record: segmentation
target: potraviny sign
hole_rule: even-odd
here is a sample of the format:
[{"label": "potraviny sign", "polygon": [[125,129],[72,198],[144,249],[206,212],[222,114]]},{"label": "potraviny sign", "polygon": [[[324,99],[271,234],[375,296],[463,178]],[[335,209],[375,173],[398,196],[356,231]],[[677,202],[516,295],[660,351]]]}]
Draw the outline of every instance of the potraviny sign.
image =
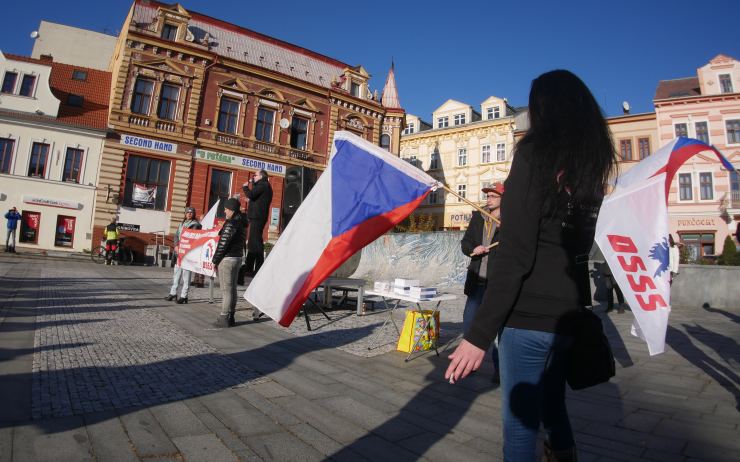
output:
[{"label": "potraviny sign", "polygon": [[275,174],[284,176],[286,167],[284,165],[272,163],[256,159],[201,149],[196,149],[195,158],[204,160],[221,163],[233,166],[249,168],[255,170],[264,170],[271,174]]}]

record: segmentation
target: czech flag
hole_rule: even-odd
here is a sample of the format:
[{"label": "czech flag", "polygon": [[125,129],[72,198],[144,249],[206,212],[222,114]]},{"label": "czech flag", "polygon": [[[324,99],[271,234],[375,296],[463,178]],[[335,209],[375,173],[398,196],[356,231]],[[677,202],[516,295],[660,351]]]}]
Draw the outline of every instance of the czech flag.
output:
[{"label": "czech flag", "polygon": [[693,156],[702,153],[714,153],[725,169],[735,171],[734,167],[716,148],[694,139],[679,137],[639,163],[617,179],[614,191],[603,200],[597,223],[595,239],[605,258],[635,317],[632,327],[632,333],[646,341],[650,355],[660,354],[664,351],[670,304],[669,241],[667,201],[671,183],[680,167]]},{"label": "czech flag", "polygon": [[347,259],[407,217],[440,183],[419,169],[384,150],[349,132],[339,131],[335,135],[329,164],[282,234],[263,265],[243,295],[247,301],[283,326],[289,326],[300,310],[310,293],[337,269]]}]

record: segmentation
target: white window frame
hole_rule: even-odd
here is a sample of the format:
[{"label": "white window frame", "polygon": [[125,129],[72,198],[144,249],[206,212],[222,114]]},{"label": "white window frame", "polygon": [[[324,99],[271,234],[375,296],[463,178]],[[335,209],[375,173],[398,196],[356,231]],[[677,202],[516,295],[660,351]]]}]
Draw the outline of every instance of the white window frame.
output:
[{"label": "white window frame", "polygon": [[454,114],[453,117],[453,126],[458,126],[466,124],[466,119],[467,121],[466,114],[464,113],[460,113],[458,114]]},{"label": "white window frame", "polygon": [[429,165],[430,165],[429,169],[431,170],[435,170],[441,168],[441,155],[437,152],[432,152],[430,155],[430,161]]},{"label": "white window frame", "polygon": [[[27,156],[22,174],[25,178],[51,180],[51,171],[55,163],[54,160],[54,155],[57,143],[55,141],[47,139],[33,137],[29,139],[27,151]],[[43,177],[36,177],[28,176],[28,171],[30,167],[30,163],[34,143],[49,144],[49,150],[46,169]],[[61,181],[61,172],[58,177]]]},{"label": "white window frame", "polygon": [[[437,118],[437,128],[448,128],[449,126],[449,116],[441,116]],[[441,123],[444,122],[444,124]]]},{"label": "white window frame", "polygon": [[[228,136],[239,136],[243,128],[242,126],[243,122],[242,121],[243,95],[237,93],[224,91],[219,98],[218,105],[216,113],[215,122],[216,131],[220,134]],[[230,99],[238,103],[235,132],[231,133],[226,131],[222,132],[218,130],[220,112],[223,98]]]},{"label": "white window frame", "polygon": [[[11,155],[11,161],[7,175],[15,175],[15,169],[18,158],[20,138],[16,135],[14,137],[11,133],[7,133],[7,136],[3,136],[0,133],[0,137],[7,139],[13,140],[13,149]],[[29,158],[28,162],[30,162],[30,149],[29,152]],[[26,168],[26,174],[27,172],[27,166]]]},{"label": "white window frame", "polygon": [[501,117],[501,111],[500,106],[497,105],[493,107],[494,119],[502,118]]},{"label": "white window frame", "polygon": [[[677,188],[677,202],[686,203],[691,203],[695,202],[695,198],[693,186],[694,184],[694,177],[693,172],[679,172],[676,174]],[[691,180],[691,186],[690,184],[691,194],[691,199],[682,199],[681,194],[681,183],[680,181],[681,175],[688,175]]]},{"label": "white window frame", "polygon": [[727,130],[727,122],[730,121],[736,121],[734,120],[740,121],[740,117],[731,117],[727,118],[723,117],[723,124],[722,128],[724,132],[724,138],[723,140],[726,146],[730,147],[731,146],[740,146],[740,140],[736,143],[730,143],[729,140],[729,133]]},{"label": "white window frame", "polygon": [[60,153],[60,164],[61,168],[59,169],[58,180],[62,181],[63,176],[64,172],[64,165],[66,158],[68,148],[83,150],[83,161],[81,166],[80,175],[80,181],[76,184],[85,184],[83,180],[85,176],[87,163],[88,161],[89,147],[83,146],[77,144],[71,145],[65,144],[62,151]]},{"label": "white window frame", "polygon": [[[463,167],[468,165],[467,162],[467,147],[457,148],[457,164],[455,164],[459,167]],[[465,161],[462,163],[460,162],[462,157],[463,160]]]},{"label": "white window frame", "polygon": [[[720,94],[729,94],[734,93],[736,92],[734,87],[733,76],[732,72],[728,73],[718,73],[716,74],[718,87]],[[728,75],[730,79],[731,92],[727,93],[723,92],[721,88],[721,86],[720,77],[724,75]]]},{"label": "white window frame", "polygon": [[491,107],[486,108],[486,120],[493,120],[494,118],[494,107],[491,106]]},{"label": "white window frame", "polygon": [[707,127],[707,135],[708,139],[706,143],[711,144],[711,129],[710,124],[708,120],[703,118],[701,119],[691,120],[691,125],[689,128],[689,136],[695,139],[698,139],[697,135],[696,126],[697,123],[706,123]]},{"label": "white window frame", "polygon": [[432,190],[428,196],[428,202],[427,200],[428,205],[437,205],[440,203],[439,200],[439,194],[441,190],[442,189],[438,189],[434,191],[433,192]]},{"label": "white window frame", "polygon": [[463,198],[466,198],[467,189],[467,185],[465,184],[461,184],[457,185],[457,192],[460,197],[457,198],[458,202],[462,203],[463,201],[464,203]]},{"label": "white window frame", "polygon": [[[497,143],[496,146],[496,161],[499,162],[505,162],[506,160],[506,143],[504,142],[502,143]],[[499,152],[503,152],[503,156],[499,157]],[[499,148],[504,147],[501,149]]]},{"label": "white window frame", "polygon": [[[20,78],[18,82],[16,82],[17,90],[16,96],[20,96],[26,98],[36,98],[36,92],[38,87],[39,81],[39,74],[32,72],[24,72],[20,74]],[[26,76],[30,76],[34,77],[34,82],[32,90],[30,95],[20,95],[20,91],[22,87],[23,80]]]},{"label": "white window frame", "polygon": [[16,79],[12,91],[9,93],[0,93],[1,94],[18,96],[20,88],[20,83],[24,74],[23,72],[19,70],[9,69],[5,69],[3,73],[2,78],[0,81],[0,87],[5,79],[6,73],[16,73]]},{"label": "white window frame", "polygon": [[485,145],[481,145],[481,157],[480,161],[482,164],[491,163],[491,145],[489,144],[483,144]]},{"label": "white window frame", "polygon": [[676,126],[682,124],[686,125],[687,127],[686,135],[687,137],[691,137],[691,128],[692,128],[690,123],[687,119],[686,121],[674,122],[672,126],[673,130],[672,135],[673,135],[673,139],[678,138],[678,135],[676,133]]},{"label": "white window frame", "polygon": [[413,134],[415,129],[415,123],[413,122],[409,122],[404,130],[404,134],[408,135],[409,134]]},{"label": "white window frame", "polygon": [[[699,202],[707,203],[708,202],[715,202],[716,193],[714,173],[710,170],[704,170],[696,172],[697,182],[699,195],[696,199]],[[709,174],[711,179],[712,193],[712,198],[708,199],[702,199],[702,192],[701,175],[703,174]]]},{"label": "white window frame", "polygon": [[481,187],[481,193],[480,191],[481,198],[480,200],[484,202],[487,200],[487,193],[483,192],[482,189],[485,188],[491,187],[493,183],[492,181],[482,181],[480,185]]}]

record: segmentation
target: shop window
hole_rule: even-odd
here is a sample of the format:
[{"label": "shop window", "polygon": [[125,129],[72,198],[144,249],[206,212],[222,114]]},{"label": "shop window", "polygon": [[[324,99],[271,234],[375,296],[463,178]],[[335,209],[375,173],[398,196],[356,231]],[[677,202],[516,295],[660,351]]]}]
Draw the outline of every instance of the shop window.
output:
[{"label": "shop window", "polygon": [[68,148],[65,156],[65,160],[62,181],[78,183],[80,182],[80,175],[82,166],[83,154],[83,150],[81,149]]},{"label": "shop window", "polygon": [[222,96],[220,104],[217,127],[219,132],[234,134],[237,132],[239,109],[239,101]]},{"label": "shop window", "polygon": [[166,120],[176,120],[177,106],[180,89],[178,86],[169,84],[163,84],[161,89],[159,106],[158,111],[158,118]]},{"label": "shop window", "polygon": [[76,221],[75,217],[59,215],[57,218],[54,246],[60,247],[73,248],[74,236]]},{"label": "shop window", "polygon": [[17,79],[18,75],[16,72],[6,72],[3,79],[2,86],[0,92],[3,93],[13,94],[14,92]]},{"label": "shop window", "polygon": [[308,120],[303,118],[294,116],[292,120],[291,127],[290,146],[294,148],[302,150],[306,150],[307,144],[307,140]]},{"label": "shop window", "polygon": [[123,205],[130,207],[158,210],[165,210],[169,183],[170,161],[133,155],[129,155],[127,164]]},{"label": "shop window", "polygon": [[0,138],[0,173],[9,174],[11,165],[14,146],[14,142],[15,140],[7,138]]},{"label": "shop window", "polygon": [[49,148],[48,144],[34,142],[32,146],[31,158],[28,171],[28,176],[44,178],[45,176],[45,172],[48,156]]},{"label": "shop window", "polygon": [[217,218],[221,219],[225,219],[224,206],[225,201],[230,197],[232,172],[221,170],[215,168],[211,170],[211,177],[208,202],[208,209],[210,210],[216,202],[220,200],[216,215]]},{"label": "shop window", "polygon": [[275,111],[262,107],[258,107],[257,118],[255,130],[255,136],[257,140],[268,143],[272,142],[274,127]]},{"label": "shop window", "polygon": [[21,221],[21,232],[19,238],[19,242],[24,243],[37,244],[38,242],[39,231],[40,227],[41,213],[28,211],[23,211]]},{"label": "shop window", "polygon": [[21,96],[32,97],[34,93],[36,78],[36,76],[32,75],[24,75],[21,84],[20,92],[19,93]]},{"label": "shop window", "polygon": [[688,260],[694,262],[699,260],[702,258],[715,255],[715,237],[713,233],[679,233],[681,242],[685,245],[688,252]]},{"label": "shop window", "polygon": [[154,84],[151,80],[138,78],[135,84],[133,97],[131,107],[131,111],[138,114],[148,115],[149,113],[152,97]]}]

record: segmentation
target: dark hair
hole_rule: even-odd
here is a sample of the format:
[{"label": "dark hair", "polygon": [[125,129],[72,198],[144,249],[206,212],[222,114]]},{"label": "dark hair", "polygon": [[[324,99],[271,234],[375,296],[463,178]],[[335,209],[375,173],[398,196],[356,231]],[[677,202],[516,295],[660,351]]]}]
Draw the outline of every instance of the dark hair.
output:
[{"label": "dark hair", "polygon": [[262,169],[258,172],[261,174],[262,179],[268,179],[268,174],[266,170]]},{"label": "dark hair", "polygon": [[601,200],[616,163],[616,153],[609,130],[600,107],[590,91],[580,78],[566,70],[554,70],[538,76],[532,83],[529,99],[529,112],[530,128],[517,147],[531,146],[529,158],[533,172],[533,183],[542,187],[545,194],[545,209],[553,210],[558,194],[567,186],[575,203],[585,205],[598,205]]}]

